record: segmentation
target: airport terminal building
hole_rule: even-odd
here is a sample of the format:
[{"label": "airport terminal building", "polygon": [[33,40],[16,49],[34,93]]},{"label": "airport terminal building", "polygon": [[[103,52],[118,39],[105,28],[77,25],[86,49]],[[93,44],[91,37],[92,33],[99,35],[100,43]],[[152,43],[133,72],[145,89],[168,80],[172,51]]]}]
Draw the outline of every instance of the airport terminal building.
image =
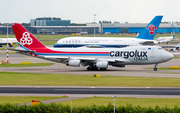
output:
[{"label": "airport terminal building", "polygon": [[43,18],[30,19],[30,25],[33,26],[70,26],[70,20],[61,20],[61,18],[51,17],[41,17]]},{"label": "airport terminal building", "polygon": [[[112,23],[107,23],[103,24],[102,22],[102,31],[100,32],[104,33],[108,32],[113,33],[139,33],[146,27],[148,23],[116,23],[110,24]],[[180,23],[161,23],[158,30],[157,29],[157,33],[170,33],[174,31],[174,32],[179,33],[180,33]]]},{"label": "airport terminal building", "polygon": [[[71,26],[70,21],[71,20],[61,20],[61,18],[49,17],[44,17],[42,18],[31,19],[30,22],[30,26],[25,26],[25,28],[29,31],[34,34],[72,34],[79,33],[83,34],[84,33],[89,34],[93,34],[95,29],[96,34],[111,34],[130,33],[139,33],[146,27],[148,23],[122,23],[116,22],[112,23],[110,22],[104,21],[97,23],[87,23],[86,26]],[[162,34],[166,33],[168,34],[173,32],[174,31],[176,33],[180,33],[180,23],[176,22],[176,23],[165,22],[167,23],[161,23],[157,32],[158,33]],[[5,26],[0,26],[0,34],[6,34],[7,32],[7,27]],[[9,25],[9,33],[12,34],[13,32],[12,28]]]}]

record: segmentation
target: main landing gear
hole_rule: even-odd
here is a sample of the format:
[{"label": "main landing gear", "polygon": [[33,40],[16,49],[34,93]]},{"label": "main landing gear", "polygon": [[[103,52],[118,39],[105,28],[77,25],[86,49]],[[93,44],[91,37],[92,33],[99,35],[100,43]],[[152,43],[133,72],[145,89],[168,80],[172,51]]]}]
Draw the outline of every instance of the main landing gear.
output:
[{"label": "main landing gear", "polygon": [[[98,68],[94,66],[92,67],[87,67],[87,70],[90,71],[98,71]],[[104,71],[108,68],[100,68],[100,71]]]},{"label": "main landing gear", "polygon": [[90,71],[98,71],[98,68],[93,66],[94,67],[87,67],[87,70]]},{"label": "main landing gear", "polygon": [[153,70],[156,71],[157,71],[157,65],[159,64],[155,64],[155,66]]}]

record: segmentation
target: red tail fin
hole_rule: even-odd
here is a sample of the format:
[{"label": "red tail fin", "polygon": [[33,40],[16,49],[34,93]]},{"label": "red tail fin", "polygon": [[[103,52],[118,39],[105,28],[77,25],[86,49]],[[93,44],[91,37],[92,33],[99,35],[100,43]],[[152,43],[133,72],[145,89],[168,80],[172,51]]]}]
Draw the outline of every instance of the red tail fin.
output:
[{"label": "red tail fin", "polygon": [[17,40],[19,43],[20,44],[25,47],[31,50],[35,48],[45,48],[45,46],[38,40],[27,30],[20,24],[18,23],[14,23],[10,25],[12,26],[12,27]]}]

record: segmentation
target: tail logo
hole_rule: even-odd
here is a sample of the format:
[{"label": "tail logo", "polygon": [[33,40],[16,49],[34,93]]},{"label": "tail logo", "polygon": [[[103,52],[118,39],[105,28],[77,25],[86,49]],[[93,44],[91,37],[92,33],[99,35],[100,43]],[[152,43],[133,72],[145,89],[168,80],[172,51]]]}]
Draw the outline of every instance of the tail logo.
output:
[{"label": "tail logo", "polygon": [[20,43],[23,45],[27,44],[28,45],[32,44],[33,41],[32,38],[31,38],[29,33],[28,32],[24,32],[23,35],[24,36],[20,39]]},{"label": "tail logo", "polygon": [[156,29],[157,31],[157,27],[152,24],[150,25],[145,29],[149,30],[149,34],[153,35],[155,31]]}]

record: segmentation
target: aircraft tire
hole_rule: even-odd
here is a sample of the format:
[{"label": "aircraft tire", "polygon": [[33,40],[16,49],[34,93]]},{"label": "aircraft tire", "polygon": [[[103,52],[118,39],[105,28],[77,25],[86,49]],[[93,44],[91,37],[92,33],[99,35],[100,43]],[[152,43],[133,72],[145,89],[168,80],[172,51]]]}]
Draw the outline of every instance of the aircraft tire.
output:
[{"label": "aircraft tire", "polygon": [[155,71],[157,71],[157,68],[152,69]]},{"label": "aircraft tire", "polygon": [[96,67],[87,67],[87,70],[90,71],[98,71],[98,68]]},{"label": "aircraft tire", "polygon": [[92,69],[89,67],[87,67],[87,71],[90,71]]},{"label": "aircraft tire", "polygon": [[108,68],[100,68],[101,71],[104,71]]}]

